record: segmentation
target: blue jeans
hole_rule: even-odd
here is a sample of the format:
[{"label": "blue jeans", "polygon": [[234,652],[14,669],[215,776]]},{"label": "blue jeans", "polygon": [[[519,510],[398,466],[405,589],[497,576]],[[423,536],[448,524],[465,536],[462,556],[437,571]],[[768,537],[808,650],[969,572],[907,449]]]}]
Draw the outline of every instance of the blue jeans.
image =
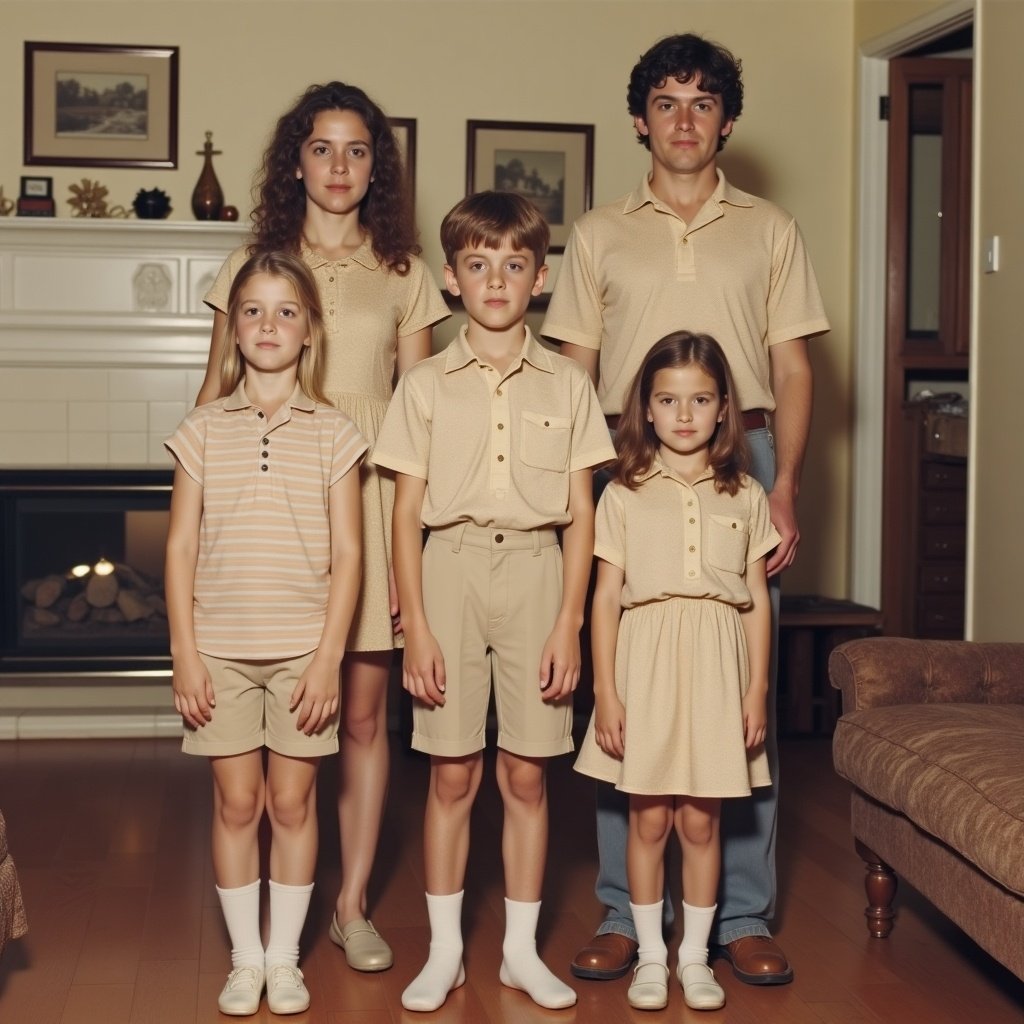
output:
[{"label": "blue jeans", "polygon": [[[773,785],[753,790],[752,797],[722,800],[722,870],[716,919],[711,938],[712,943],[723,945],[747,935],[770,935],[767,923],[774,915],[776,891],[775,852],[776,846],[779,773],[776,721],[777,640],[780,591],[778,575],[769,582],[772,611],[772,651],[769,677],[767,755]],[[607,914],[596,933],[619,933],[636,941],[636,932],[630,912],[626,859],[628,832],[628,796],[606,783],[597,783],[597,832],[599,867],[595,889],[597,897],[607,907]],[[768,492],[774,483],[775,469],[774,441],[767,428],[747,432],[752,458],[751,474]],[[674,917],[666,886],[665,925],[669,925]]]}]

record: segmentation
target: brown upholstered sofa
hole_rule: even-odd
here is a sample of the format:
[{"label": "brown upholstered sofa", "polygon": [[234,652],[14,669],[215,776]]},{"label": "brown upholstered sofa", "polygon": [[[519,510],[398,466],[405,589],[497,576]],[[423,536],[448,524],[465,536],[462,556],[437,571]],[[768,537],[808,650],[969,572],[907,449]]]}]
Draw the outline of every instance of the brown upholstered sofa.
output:
[{"label": "brown upholstered sofa", "polygon": [[1007,644],[872,638],[846,642],[834,650],[829,661],[831,684],[842,691],[843,712],[834,733],[833,752],[836,771],[853,784],[851,808],[852,830],[857,848],[867,865],[868,929],[880,938],[892,931],[896,874],[900,874],[1002,964],[1024,980],[1024,644]]}]

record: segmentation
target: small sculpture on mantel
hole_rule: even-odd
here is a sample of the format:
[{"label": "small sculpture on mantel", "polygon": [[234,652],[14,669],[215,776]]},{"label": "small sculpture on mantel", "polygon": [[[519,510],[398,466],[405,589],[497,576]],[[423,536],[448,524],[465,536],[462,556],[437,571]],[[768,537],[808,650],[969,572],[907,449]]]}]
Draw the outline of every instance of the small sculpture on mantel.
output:
[{"label": "small sculpture on mantel", "polygon": [[196,220],[218,220],[224,203],[224,198],[222,190],[213,168],[212,157],[222,153],[213,148],[212,131],[206,131],[204,147],[195,154],[204,157],[203,168],[192,195],[191,206]]},{"label": "small sculpture on mantel", "polygon": [[0,186],[0,217],[7,217],[15,210],[15,201],[4,196],[2,186]]}]

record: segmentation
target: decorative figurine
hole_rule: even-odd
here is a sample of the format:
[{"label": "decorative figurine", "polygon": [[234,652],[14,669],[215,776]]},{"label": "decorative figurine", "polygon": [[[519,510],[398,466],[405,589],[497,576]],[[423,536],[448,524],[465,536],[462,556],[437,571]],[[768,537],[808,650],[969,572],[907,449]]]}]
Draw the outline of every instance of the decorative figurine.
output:
[{"label": "decorative figurine", "polygon": [[83,218],[102,218],[108,216],[106,197],[108,193],[108,189],[97,181],[84,178],[80,183],[69,186],[72,197],[66,201],[72,207],[73,216]]},{"label": "decorative figurine", "polygon": [[141,219],[166,219],[172,210],[169,195],[157,188],[149,190],[140,189],[136,195],[132,205],[137,217]]},{"label": "decorative figurine", "polygon": [[195,153],[204,157],[203,169],[192,195],[191,206],[197,220],[218,220],[224,203],[223,193],[213,168],[212,159],[213,155],[221,155],[221,151],[214,150],[212,142],[212,131],[206,131],[203,150]]}]

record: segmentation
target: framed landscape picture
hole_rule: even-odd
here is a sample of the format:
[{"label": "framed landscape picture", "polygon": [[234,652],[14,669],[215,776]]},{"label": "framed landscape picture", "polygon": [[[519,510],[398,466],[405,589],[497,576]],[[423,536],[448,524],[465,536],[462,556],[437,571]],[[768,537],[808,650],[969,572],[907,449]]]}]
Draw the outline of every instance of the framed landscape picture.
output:
[{"label": "framed landscape picture", "polygon": [[178,47],[170,47],[28,42],[24,44],[24,164],[31,165],[162,168],[177,168],[178,148]]},{"label": "framed landscape picture", "polygon": [[551,228],[551,253],[563,253],[573,221],[592,206],[594,125],[472,120],[467,122],[467,194],[490,189],[515,192],[535,202]]},{"label": "framed landscape picture", "polygon": [[411,202],[415,206],[416,186],[416,141],[417,123],[416,118],[389,117],[388,121],[393,131],[401,153]]}]

